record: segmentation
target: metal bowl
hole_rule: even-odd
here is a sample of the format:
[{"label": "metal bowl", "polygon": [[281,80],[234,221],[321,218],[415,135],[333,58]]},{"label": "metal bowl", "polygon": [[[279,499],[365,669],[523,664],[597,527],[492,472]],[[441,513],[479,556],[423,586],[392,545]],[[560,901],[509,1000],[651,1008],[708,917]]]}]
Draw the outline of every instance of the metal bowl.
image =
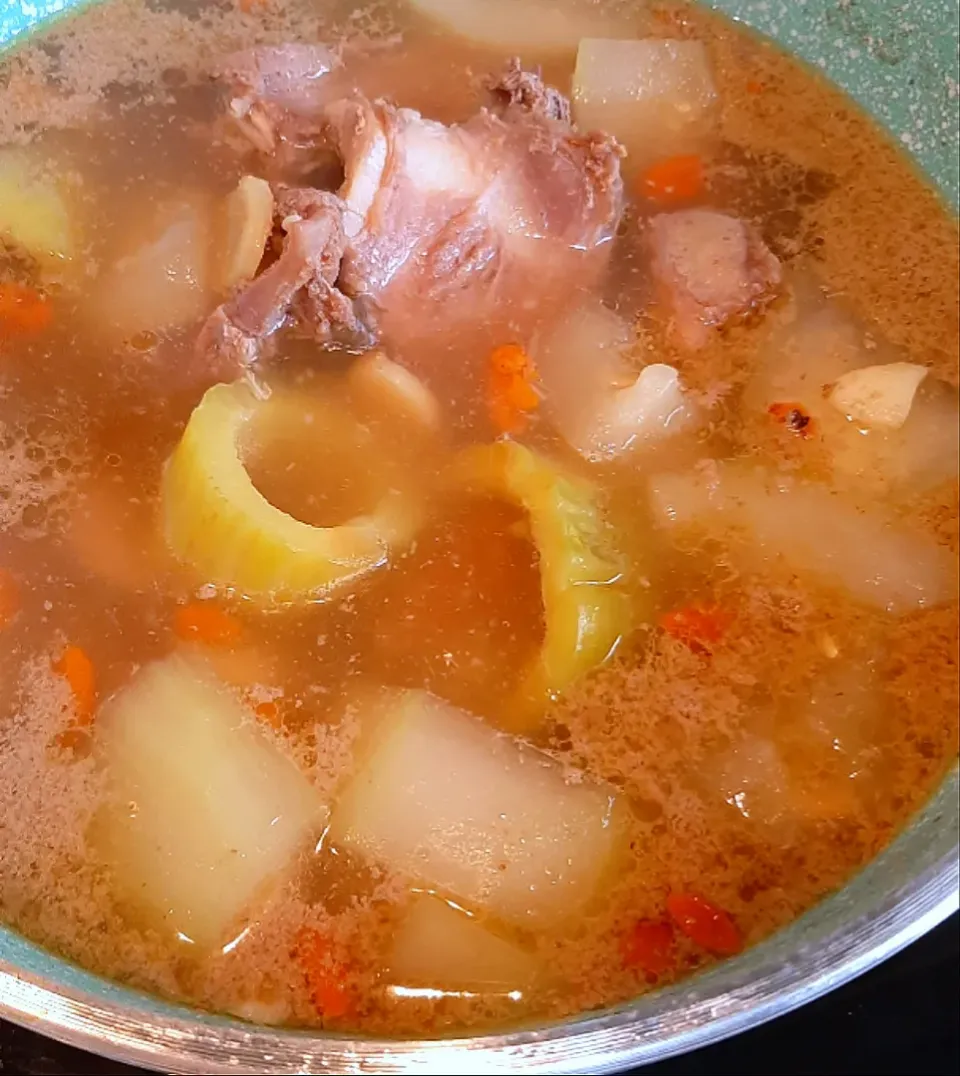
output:
[{"label": "metal bowl", "polygon": [[282,1073],[451,1074],[612,1072],[703,1046],[787,1012],[862,973],[938,924],[958,908],[958,783],[955,771],[916,823],[844,889],[760,946],[680,985],[597,1015],[511,1033],[441,1040],[396,1042],[260,1028],[166,1004],[120,987],[54,959],[35,946],[9,935],[0,939],[0,1015],[90,1051],[171,1073],[277,1074]]},{"label": "metal bowl", "polygon": [[[920,817],[879,857],[844,888],[766,942],[679,985],[604,1012],[506,1034],[399,1042],[261,1028],[176,1006],[111,983],[56,958],[9,931],[0,929],[0,1016],[71,1044],[122,1061],[173,1073],[279,1074],[288,1073],[448,1074],[612,1072],[700,1047],[778,1016],[838,986],[890,956],[956,911],[960,902],[958,775],[955,768]],[[955,211],[960,183],[956,61],[960,15],[953,0],[904,0],[896,5],[869,0],[711,0],[713,5],[777,39],[785,48],[821,68],[898,136]],[[8,0],[0,6],[0,46],[44,19],[86,0]]]}]

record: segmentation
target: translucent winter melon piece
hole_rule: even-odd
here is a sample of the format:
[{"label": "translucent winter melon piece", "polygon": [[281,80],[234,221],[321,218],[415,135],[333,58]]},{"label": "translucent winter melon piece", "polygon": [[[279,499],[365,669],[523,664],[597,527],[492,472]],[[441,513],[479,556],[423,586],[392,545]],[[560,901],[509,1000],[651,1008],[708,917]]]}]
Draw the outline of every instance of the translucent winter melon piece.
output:
[{"label": "translucent winter melon piece", "polygon": [[536,358],[545,395],[545,409],[566,441],[585,459],[594,462],[623,458],[637,451],[651,449],[697,425],[697,408],[683,389],[675,368],[656,362],[637,372],[626,356],[634,334],[629,323],[600,303],[589,303],[569,313],[539,345]]},{"label": "translucent winter melon piece", "polygon": [[792,568],[846,589],[857,601],[898,615],[946,601],[955,593],[957,573],[953,556],[926,534],[908,527],[880,509],[864,509],[848,496],[821,485],[784,479],[774,474],[732,465],[715,465],[691,472],[653,475],[650,480],[651,505],[655,521],[663,527],[714,526],[740,532],[752,557],[786,561]]},{"label": "translucent winter melon piece", "polygon": [[579,45],[573,83],[573,104],[576,121],[581,130],[602,130],[615,136],[627,149],[631,167],[678,154],[696,152],[710,133],[712,112],[716,104],[717,94],[705,45],[699,41],[664,39],[617,40],[602,38],[585,38]]},{"label": "translucent winter melon piece", "polygon": [[424,988],[446,992],[493,993],[508,994],[528,990],[537,975],[537,963],[534,957],[517,946],[493,933],[468,913],[437,897],[424,894],[417,897],[394,936],[387,963],[388,978],[393,988]]},{"label": "translucent winter melon piece", "polygon": [[258,732],[241,706],[201,662],[176,655],[144,667],[104,709],[98,720],[112,791],[101,834],[120,890],[164,928],[205,947],[229,941],[243,912],[279,882],[295,856],[324,825],[328,813],[305,776]]},{"label": "translucent winter melon piece", "polygon": [[369,751],[335,807],[330,834],[332,843],[360,853],[458,900],[471,909],[480,909],[509,922],[532,927],[546,927],[577,914],[593,898],[617,844],[613,789],[585,781],[569,782],[562,768],[545,754],[424,693],[410,691],[393,696],[372,737]]},{"label": "translucent winter melon piece", "polygon": [[96,288],[93,310],[99,324],[110,332],[129,337],[143,331],[164,332],[197,320],[212,307],[210,204],[205,197],[186,197],[182,200],[163,205],[145,227],[141,225],[120,257],[105,269]]}]

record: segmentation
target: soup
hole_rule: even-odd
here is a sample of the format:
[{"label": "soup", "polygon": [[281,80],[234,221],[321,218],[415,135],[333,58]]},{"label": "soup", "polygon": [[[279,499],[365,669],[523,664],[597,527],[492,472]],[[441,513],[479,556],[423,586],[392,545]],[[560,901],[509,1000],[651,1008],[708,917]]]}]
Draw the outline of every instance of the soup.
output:
[{"label": "soup", "polygon": [[818,77],[749,32],[693,5],[532,1],[506,16],[497,3],[166,3],[114,0],[77,16],[6,59],[0,84],[0,632],[0,914],[13,928],[97,972],[184,1002],[256,1022],[393,1035],[425,1035],[565,1016],[626,1000],[741,952],[834,891],[888,843],[957,758],[957,225],[882,132]]}]

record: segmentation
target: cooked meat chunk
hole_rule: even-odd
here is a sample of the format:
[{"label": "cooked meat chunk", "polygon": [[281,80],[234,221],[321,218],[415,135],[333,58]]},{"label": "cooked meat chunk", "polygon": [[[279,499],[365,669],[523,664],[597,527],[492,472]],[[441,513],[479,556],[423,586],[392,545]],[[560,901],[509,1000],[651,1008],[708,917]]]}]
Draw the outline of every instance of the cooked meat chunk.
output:
[{"label": "cooked meat chunk", "polygon": [[[486,188],[484,162],[476,156],[471,141],[462,129],[425,120],[417,113],[385,103],[358,98],[335,103],[328,112],[332,136],[336,139],[344,162],[345,180],[340,192],[346,206],[345,229],[350,242],[340,277],[349,293],[383,297],[388,287],[408,270],[429,276],[434,263],[418,256],[430,251],[450,223],[468,214]],[[441,257],[441,276],[456,288],[449,275],[456,270],[455,259]]]},{"label": "cooked meat chunk", "polygon": [[212,314],[200,335],[198,346],[202,352],[234,365],[248,365],[259,356],[264,342],[293,314],[296,322],[318,342],[342,341],[352,345],[367,342],[371,336],[357,316],[352,302],[335,287],[346,239],[343,228],[344,207],[342,201],[332,193],[300,188],[277,188],[275,192],[277,207],[276,217],[284,234],[281,252],[277,260]]},{"label": "cooked meat chunk", "polygon": [[761,307],[772,298],[782,279],[781,265],[754,229],[740,219],[709,210],[694,209],[685,211],[658,215],[650,221],[648,234],[653,270],[672,314],[674,331],[686,348],[697,349],[707,344],[711,330]]},{"label": "cooked meat chunk", "polygon": [[318,115],[333,95],[343,91],[342,83],[338,86],[327,77],[341,66],[339,58],[324,45],[286,44],[279,46],[250,49],[230,56],[215,70],[214,77],[225,86],[229,100],[229,113],[245,136],[256,149],[265,154],[275,154],[283,141],[297,146],[319,134]]},{"label": "cooked meat chunk", "polygon": [[255,363],[262,353],[262,338],[254,335],[249,335],[230,319],[227,303],[219,307],[209,316],[199,334],[196,344],[196,353],[211,368],[227,378],[235,377],[237,372]]},{"label": "cooked meat chunk", "polygon": [[487,81],[487,89],[495,105],[502,110],[514,105],[566,124],[571,124],[571,110],[569,100],[557,90],[544,84],[538,75],[523,70],[518,57],[510,61],[502,74]]},{"label": "cooked meat chunk", "polygon": [[279,215],[286,233],[282,257],[210,319],[203,343],[248,362],[289,313],[318,340],[367,340],[374,329],[396,346],[470,326],[511,325],[549,304],[559,307],[603,270],[622,207],[619,145],[603,134],[579,135],[571,126],[567,99],[514,62],[490,86],[494,108],[482,109],[464,124],[447,126],[384,100],[373,100],[347,88],[350,77],[326,49],[285,46],[244,53],[224,67],[234,94],[231,107],[253,141],[275,161],[308,151],[314,162],[335,151],[343,167],[339,198],[304,188],[282,194]]},{"label": "cooked meat chunk", "polygon": [[465,124],[447,126],[425,119],[417,112],[359,96],[333,103],[326,111],[330,134],[343,159],[345,180],[340,192],[348,209],[345,224],[348,241],[339,283],[347,295],[364,298],[376,310],[385,335],[397,343],[412,335],[486,321],[493,312],[506,319],[522,304],[527,310],[548,297],[558,302],[606,264],[606,246],[619,221],[622,199],[618,144],[602,135],[579,136],[569,124],[565,99],[513,64],[496,92],[513,86],[499,113],[483,110]]}]

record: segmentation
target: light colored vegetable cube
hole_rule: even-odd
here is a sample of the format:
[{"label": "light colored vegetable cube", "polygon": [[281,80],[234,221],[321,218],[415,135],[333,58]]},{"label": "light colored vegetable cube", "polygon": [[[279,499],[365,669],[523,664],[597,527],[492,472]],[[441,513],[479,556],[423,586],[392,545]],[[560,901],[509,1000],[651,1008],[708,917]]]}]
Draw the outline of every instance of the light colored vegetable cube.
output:
[{"label": "light colored vegetable cube", "polygon": [[692,424],[695,410],[684,395],[676,368],[656,362],[642,369],[632,385],[612,390],[598,402],[593,422],[574,436],[573,445],[586,459],[610,459],[624,454],[646,442],[661,440]]},{"label": "light colored vegetable cube", "polygon": [[956,590],[956,567],[951,553],[924,534],[909,529],[877,509],[867,511],[824,486],[788,481],[766,473],[716,464],[691,473],[655,475],[650,482],[651,502],[655,519],[665,527],[692,525],[721,527],[745,534],[751,552],[763,559],[784,559],[796,569],[845,588],[858,601],[897,614],[947,601]]},{"label": "light colored vegetable cube", "polygon": [[649,482],[649,491],[654,520],[663,528],[686,527],[696,524],[708,524],[725,506],[725,499],[718,470],[702,468],[694,473],[659,473],[652,476]]},{"label": "light colored vegetable cube", "polygon": [[55,268],[74,257],[77,251],[76,225],[71,219],[60,181],[55,178],[51,167],[33,159],[28,151],[15,148],[0,149],[0,244],[13,246],[37,262],[43,269]]},{"label": "light colored vegetable cube", "polygon": [[447,992],[518,994],[529,989],[539,971],[535,958],[515,945],[491,932],[468,913],[437,897],[423,894],[417,897],[394,937],[387,963],[388,980],[395,987],[425,988]]},{"label": "light colored vegetable cube", "polygon": [[372,737],[372,747],[335,807],[329,836],[333,844],[355,851],[457,899],[467,906],[524,926],[545,927],[575,915],[593,898],[617,846],[613,789],[567,778],[562,768],[545,754],[422,692],[403,692],[394,698]]},{"label": "light colored vegetable cube", "polygon": [[870,366],[848,372],[837,381],[829,395],[829,401],[837,410],[853,421],[871,427],[898,429],[903,426],[909,414],[918,388],[928,372],[925,366],[905,362],[897,362]]},{"label": "light colored vegetable cube", "polygon": [[588,37],[580,42],[573,82],[574,116],[581,130],[602,130],[612,134],[627,147],[630,165],[644,164],[680,153],[695,152],[709,134],[717,95],[706,48],[702,42],[670,39],[619,40]]},{"label": "light colored vegetable cube", "polygon": [[595,462],[617,458],[661,443],[696,425],[697,409],[684,393],[676,369],[661,363],[650,364],[637,374],[625,357],[632,335],[630,327],[617,314],[600,304],[588,304],[571,312],[541,343],[535,355],[545,394],[545,409],[567,442],[584,458]]},{"label": "light colored vegetable cube", "polygon": [[628,385],[633,377],[623,357],[634,335],[628,322],[602,303],[594,301],[577,306],[557,322],[556,326],[537,341],[534,356],[546,396],[545,405],[562,421],[566,420],[577,401],[585,395],[592,397],[611,389]]},{"label": "light colored vegetable cube", "polygon": [[298,852],[308,846],[327,820],[327,811],[305,776],[260,734],[242,707],[201,662],[175,655],[141,669],[127,687],[105,706],[98,720],[110,780],[111,796],[100,835],[120,889],[161,927],[205,947],[229,942],[243,926],[242,914],[278,884]]},{"label": "light colored vegetable cube", "polygon": [[709,794],[719,794],[728,805],[754,824],[764,825],[780,822],[790,806],[787,789],[789,778],[776,743],[756,735],[748,734],[728,747],[717,757],[708,763],[703,772],[703,781]]},{"label": "light colored vegetable cube", "polygon": [[164,331],[198,320],[212,306],[211,239],[211,208],[206,199],[198,198],[169,204],[160,209],[148,230],[104,272],[98,283],[94,309],[100,323],[112,332],[130,336],[142,331]]},{"label": "light colored vegetable cube", "polygon": [[254,277],[261,261],[273,226],[274,200],[269,182],[247,174],[241,178],[236,188],[227,196],[222,211],[222,226],[218,253],[219,285],[222,291],[228,291]]}]

